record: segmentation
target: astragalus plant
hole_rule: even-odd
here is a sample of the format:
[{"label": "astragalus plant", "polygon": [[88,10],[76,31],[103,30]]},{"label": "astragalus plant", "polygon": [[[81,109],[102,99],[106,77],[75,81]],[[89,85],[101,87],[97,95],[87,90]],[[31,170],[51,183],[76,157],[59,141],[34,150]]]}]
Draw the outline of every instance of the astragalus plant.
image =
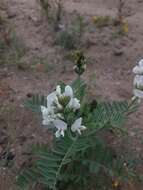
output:
[{"label": "astragalus plant", "polygon": [[[84,54],[82,54],[81,64],[79,64],[80,59],[76,61],[74,69],[78,75],[78,79],[77,79],[68,85],[61,83],[57,86],[55,90],[46,97],[38,95],[34,96],[29,100],[27,101],[25,105],[40,114],[42,119],[42,125],[46,127],[49,130],[53,132],[53,140],[51,148],[40,145],[33,149],[32,156],[33,160],[30,167],[22,169],[19,176],[17,178],[17,182],[21,189],[35,188],[38,184],[45,189],[57,190],[64,189],[92,189],[109,190],[119,188],[123,180],[127,181],[130,177],[134,176],[132,169],[122,154],[117,151],[113,151],[113,150],[104,138],[105,138],[105,132],[109,131],[108,135],[112,133],[112,135],[116,135],[116,131],[123,133],[123,125],[128,117],[128,115],[135,111],[138,106],[139,102],[138,100],[143,97],[142,62],[140,62],[138,66],[134,68],[134,71],[137,75],[134,82],[134,97],[127,101],[101,102],[92,97],[93,101],[86,100],[86,83],[81,79],[81,75],[85,69],[85,61],[83,61]],[[81,56],[77,56],[77,58],[81,58]],[[84,64],[82,68],[82,63]]]}]

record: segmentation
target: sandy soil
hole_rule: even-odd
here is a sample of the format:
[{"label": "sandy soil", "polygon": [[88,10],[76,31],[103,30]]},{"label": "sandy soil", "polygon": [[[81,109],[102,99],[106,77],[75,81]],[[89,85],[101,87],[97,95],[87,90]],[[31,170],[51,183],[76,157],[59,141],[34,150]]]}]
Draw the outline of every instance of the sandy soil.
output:
[{"label": "sandy soil", "polygon": [[[67,83],[73,79],[74,75],[72,71],[72,64],[63,58],[64,52],[60,47],[54,46],[54,42],[50,27],[43,17],[38,1],[39,0],[6,0],[8,8],[7,12],[10,24],[11,24],[19,38],[24,41],[28,50],[23,60],[29,65],[31,64],[34,57],[48,57],[48,61],[55,64],[54,68],[47,73],[39,71],[24,70],[26,71],[19,70],[14,67],[0,67],[0,103],[7,106],[8,111],[4,111],[0,119],[0,133],[10,136],[10,148],[15,155],[15,159],[18,167],[22,165],[25,158],[23,154],[32,143],[42,143],[44,138],[44,144],[50,142],[50,138],[44,128],[40,128],[40,122],[37,117],[26,111],[25,110],[22,105],[23,101],[27,96],[28,94],[41,93],[47,94],[55,85],[58,80],[63,80]],[[84,77],[90,86],[91,95],[97,96],[102,95],[104,99],[112,100],[127,99],[132,96],[132,82],[133,78],[132,69],[135,64],[143,57],[143,1],[139,0],[126,0],[124,11],[124,15],[129,25],[129,31],[128,35],[121,38],[111,39],[111,30],[107,28],[99,29],[94,29],[95,32],[88,33],[89,46],[86,50],[86,54],[92,59],[92,63],[88,65],[88,69]],[[117,0],[67,0],[63,1],[64,8],[67,13],[71,13],[75,10],[88,19],[95,15],[108,15],[115,17],[117,13]],[[143,140],[142,138],[143,132],[142,126],[143,122],[143,103],[139,110],[134,116],[130,118],[126,126],[129,131],[129,144],[125,147],[135,151],[136,155],[142,160],[143,156],[142,146]],[[3,177],[4,175],[0,173],[0,190],[14,190],[15,188],[9,185],[9,181],[2,185]],[[142,189],[142,187],[137,187],[136,190]],[[96,89],[95,86],[95,74],[96,76]],[[11,175],[5,170],[6,175]],[[3,148],[0,143],[0,151]],[[120,50],[121,54],[117,55]],[[47,135],[49,138],[46,142]]]}]

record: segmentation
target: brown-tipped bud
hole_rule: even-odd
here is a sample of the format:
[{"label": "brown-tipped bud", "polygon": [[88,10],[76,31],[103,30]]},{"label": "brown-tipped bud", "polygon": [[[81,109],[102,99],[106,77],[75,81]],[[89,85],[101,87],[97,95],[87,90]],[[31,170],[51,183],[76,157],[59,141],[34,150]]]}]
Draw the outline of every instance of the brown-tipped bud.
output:
[{"label": "brown-tipped bud", "polygon": [[73,69],[74,69],[74,70],[78,75],[82,75],[84,73],[86,69],[86,65],[87,61],[82,51],[76,51],[74,54],[75,65]]}]

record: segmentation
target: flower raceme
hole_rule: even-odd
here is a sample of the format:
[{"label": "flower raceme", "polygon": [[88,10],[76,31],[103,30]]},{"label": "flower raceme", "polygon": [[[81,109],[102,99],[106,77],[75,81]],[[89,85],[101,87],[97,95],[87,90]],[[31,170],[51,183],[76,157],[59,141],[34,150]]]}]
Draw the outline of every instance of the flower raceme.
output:
[{"label": "flower raceme", "polygon": [[133,72],[135,75],[134,81],[133,84],[134,88],[133,93],[134,91],[134,96],[140,99],[142,99],[143,97],[143,59],[141,59],[138,64],[138,65],[133,68]]},{"label": "flower raceme", "polygon": [[[68,124],[64,121],[68,120],[65,118],[64,113],[63,115],[65,109],[69,109],[71,111],[69,112],[74,112],[80,109],[80,102],[74,95],[73,89],[69,85],[65,86],[64,92],[62,92],[61,87],[58,85],[56,88],[56,90],[47,96],[47,107],[43,106],[41,106],[41,110],[43,119],[42,124],[48,126],[52,126],[52,127],[57,129],[55,135],[57,138],[61,136],[64,136],[65,132],[68,128]],[[75,121],[71,126],[70,128],[71,132],[76,132],[79,134],[81,134],[81,130],[82,131],[86,129],[86,127],[82,125],[82,118],[79,118],[75,120]]]}]

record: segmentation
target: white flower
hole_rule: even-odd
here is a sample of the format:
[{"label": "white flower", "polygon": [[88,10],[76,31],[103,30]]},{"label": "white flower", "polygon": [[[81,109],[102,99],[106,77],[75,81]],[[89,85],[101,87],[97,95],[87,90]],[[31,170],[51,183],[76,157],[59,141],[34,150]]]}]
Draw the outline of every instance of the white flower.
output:
[{"label": "white flower", "polygon": [[53,92],[47,96],[47,107],[41,106],[41,110],[43,119],[42,124],[44,125],[48,125],[52,123],[50,122],[53,122],[56,117],[56,116],[54,112],[54,105],[53,105],[56,98],[56,94],[57,93]]},{"label": "white flower", "polygon": [[67,96],[73,98],[73,90],[68,84],[65,88],[64,96]]},{"label": "white flower", "polygon": [[67,131],[67,123],[66,123],[63,121],[59,119],[57,119],[53,121],[53,123],[58,130],[56,131],[55,135],[58,139],[61,135],[62,136],[64,137],[64,133],[66,129]]},{"label": "white flower", "polygon": [[67,106],[70,108],[74,109],[75,110],[79,109],[80,107],[80,101],[76,98],[74,98],[73,93],[73,89],[69,86],[68,85],[65,87],[65,91],[64,95],[70,97],[71,98],[70,101]]},{"label": "white flower", "polygon": [[71,98],[70,103],[69,101],[68,107],[73,109],[76,110],[80,108],[80,101],[76,98]]},{"label": "white flower", "polygon": [[54,115],[54,110],[49,108],[47,108],[43,106],[41,106],[41,110],[43,119],[42,124],[44,125],[48,125],[52,123],[50,122],[53,122],[56,117],[55,113]]},{"label": "white flower", "polygon": [[138,75],[142,75],[143,73],[143,59],[141,59],[138,64],[138,65],[133,68],[133,72]]},{"label": "white flower", "polygon": [[134,83],[133,83],[135,88],[142,90],[143,90],[143,75],[136,75],[134,79]]},{"label": "white flower", "polygon": [[134,96],[140,99],[142,99],[143,97],[143,91],[138,89],[134,89],[133,92],[134,92]]},{"label": "white flower", "polygon": [[72,132],[76,132],[77,131],[81,136],[81,131],[85,130],[86,128],[86,127],[82,125],[82,118],[77,119],[72,125],[71,128]]},{"label": "white flower", "polygon": [[47,96],[47,107],[49,107],[53,106],[53,104],[56,98],[56,92],[55,91],[53,92]]}]

